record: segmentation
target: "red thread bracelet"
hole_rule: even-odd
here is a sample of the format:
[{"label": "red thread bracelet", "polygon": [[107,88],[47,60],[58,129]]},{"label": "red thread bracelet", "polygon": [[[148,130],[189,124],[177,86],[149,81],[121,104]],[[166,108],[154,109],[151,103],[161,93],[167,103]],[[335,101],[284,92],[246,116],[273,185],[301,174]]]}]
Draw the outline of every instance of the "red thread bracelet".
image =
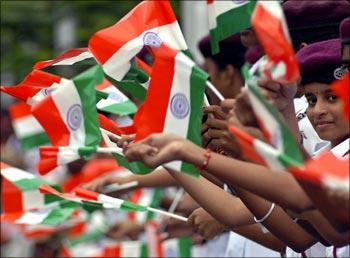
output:
[{"label": "red thread bracelet", "polygon": [[202,164],[199,168],[200,171],[202,172],[207,170],[207,168],[209,161],[211,157],[211,150],[208,148],[207,148],[204,153],[203,155],[205,159],[204,159]]}]

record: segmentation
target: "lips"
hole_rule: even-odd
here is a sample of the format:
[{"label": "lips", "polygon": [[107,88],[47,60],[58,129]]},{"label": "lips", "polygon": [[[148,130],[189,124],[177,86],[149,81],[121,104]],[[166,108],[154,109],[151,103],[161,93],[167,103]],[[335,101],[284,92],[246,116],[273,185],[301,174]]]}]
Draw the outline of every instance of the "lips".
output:
[{"label": "lips", "polygon": [[315,123],[315,127],[318,129],[323,130],[321,129],[326,129],[328,127],[333,125],[333,122],[331,121],[318,121]]}]

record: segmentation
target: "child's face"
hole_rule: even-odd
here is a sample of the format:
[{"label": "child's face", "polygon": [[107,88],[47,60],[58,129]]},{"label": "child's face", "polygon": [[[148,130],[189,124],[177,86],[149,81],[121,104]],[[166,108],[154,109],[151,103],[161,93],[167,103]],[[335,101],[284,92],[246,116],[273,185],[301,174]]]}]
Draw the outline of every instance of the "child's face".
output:
[{"label": "child's face", "polygon": [[342,106],[341,101],[339,101],[332,91],[330,85],[326,84],[316,83],[311,83],[306,85],[305,86],[305,95],[308,101],[309,106],[307,110],[307,114],[314,128],[318,134],[320,138],[326,140],[331,141],[333,147],[349,136],[349,124],[344,115]]}]

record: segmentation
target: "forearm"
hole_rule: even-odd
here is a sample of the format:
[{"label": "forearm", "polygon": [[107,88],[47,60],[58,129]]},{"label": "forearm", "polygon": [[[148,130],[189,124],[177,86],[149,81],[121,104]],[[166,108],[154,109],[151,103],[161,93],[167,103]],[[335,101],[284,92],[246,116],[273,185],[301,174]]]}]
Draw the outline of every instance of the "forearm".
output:
[{"label": "forearm", "polygon": [[167,170],[163,169],[161,169],[145,175],[137,175],[135,174],[128,176],[128,181],[135,181],[139,182],[137,187],[164,187],[175,186],[177,185],[177,181],[169,174]]},{"label": "forearm", "polygon": [[220,222],[230,227],[249,224],[253,223],[252,215],[242,202],[237,198],[234,197],[206,179],[202,177],[194,178],[188,175],[175,171],[169,170],[169,172],[183,187],[199,205],[205,209],[210,215]]},{"label": "forearm", "polygon": [[[279,239],[283,241],[287,245],[293,249],[299,252],[304,250],[311,246],[315,241],[315,239],[305,231],[286,214],[284,210],[277,206],[276,205],[271,214],[268,217],[263,223],[266,228]],[[254,214],[256,218],[263,218],[267,213],[271,207],[272,203],[260,197],[240,188],[236,188],[235,190],[248,209]]]},{"label": "forearm", "polygon": [[[313,205],[311,201],[296,181],[291,174],[273,171],[263,166],[226,157],[216,153],[212,153],[206,170],[219,178],[235,186],[238,186],[287,208],[298,211],[302,211],[312,207]],[[202,165],[204,157],[204,151],[198,147],[188,152],[187,153],[186,161],[198,166]]]},{"label": "forearm", "polygon": [[259,244],[278,252],[283,253],[285,252],[286,246],[283,241],[282,241],[275,236],[273,234],[269,233],[264,234],[261,230],[260,226],[256,224],[251,225],[243,226],[242,226],[234,228],[232,231],[249,239]]}]

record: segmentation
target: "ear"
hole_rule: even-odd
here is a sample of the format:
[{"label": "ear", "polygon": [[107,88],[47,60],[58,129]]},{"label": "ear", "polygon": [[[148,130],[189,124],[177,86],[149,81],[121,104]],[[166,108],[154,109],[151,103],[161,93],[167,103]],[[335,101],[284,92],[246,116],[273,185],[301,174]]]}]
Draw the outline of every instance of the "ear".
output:
[{"label": "ear", "polygon": [[234,66],[230,64],[227,64],[223,72],[224,76],[224,78],[222,78],[231,82],[235,75],[237,71],[235,67],[234,69]]}]

